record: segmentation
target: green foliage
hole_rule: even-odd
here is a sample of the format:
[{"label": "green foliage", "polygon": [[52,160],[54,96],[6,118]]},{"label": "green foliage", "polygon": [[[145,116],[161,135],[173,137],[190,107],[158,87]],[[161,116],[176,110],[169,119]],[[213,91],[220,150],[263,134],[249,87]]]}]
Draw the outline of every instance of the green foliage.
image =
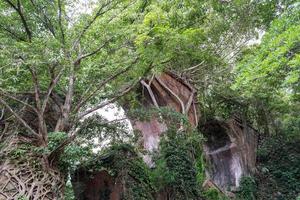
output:
[{"label": "green foliage", "polygon": [[257,186],[254,178],[249,176],[244,176],[246,177],[242,177],[240,181],[239,191],[237,193],[237,198],[241,200],[255,200],[257,199],[256,194],[257,190]]},{"label": "green foliage", "polygon": [[[74,170],[79,163],[94,162],[92,139],[110,140],[113,145],[107,152],[111,160],[100,159],[99,167],[107,168],[113,175],[118,176],[120,172],[124,172],[130,184],[126,198],[142,199],[151,199],[152,184],[150,178],[158,189],[172,189],[177,199],[194,199],[199,196],[199,184],[203,183],[204,165],[201,146],[203,137],[198,133],[176,133],[176,128],[170,129],[161,142],[161,151],[156,161],[156,167],[150,175],[149,170],[131,147],[120,144],[127,135],[124,126],[109,123],[98,116],[89,117],[83,124],[77,119],[79,112],[114,97],[123,88],[151,72],[155,74],[165,70],[173,70],[190,80],[198,91],[198,99],[201,105],[201,119],[205,120],[216,116],[226,118],[236,111],[245,113],[246,117],[255,122],[257,127],[280,130],[293,138],[299,137],[299,114],[300,110],[299,97],[299,83],[300,65],[299,46],[300,42],[299,7],[296,0],[270,0],[266,1],[234,0],[230,1],[208,0],[172,0],[132,1],[124,0],[102,1],[86,1],[92,11],[69,16],[73,7],[79,2],[70,0],[52,1],[34,0],[36,1],[19,1],[21,14],[6,1],[0,2],[0,89],[12,95],[28,93],[34,90],[35,81],[31,71],[35,72],[39,88],[42,94],[47,93],[49,87],[53,82],[53,77],[61,72],[61,76],[53,91],[63,98],[69,88],[73,88],[70,105],[72,109],[82,100],[91,94],[90,98],[79,110],[70,110],[68,122],[72,130],[81,127],[77,139],[60,153],[59,167],[65,172]],[[28,153],[40,156],[47,155],[66,139],[70,133],[48,131],[48,143],[43,147],[22,144],[9,152],[9,158],[15,160],[23,160]],[[269,171],[276,183],[286,181],[294,191],[298,188],[297,176],[298,170],[276,165],[277,169],[266,163],[265,171]],[[134,115],[139,112],[140,119],[149,119],[154,115],[170,119],[170,123],[187,125],[187,118],[179,113],[164,108],[157,111],[132,111]],[[239,51],[257,35],[257,30],[267,30],[261,45],[245,50],[241,56]],[[8,102],[14,110],[21,110],[21,106],[7,97],[3,98],[1,93],[0,98]],[[207,191],[208,198],[221,198],[213,191]],[[261,156],[269,154],[270,149],[261,148]],[[110,79],[112,75],[123,70],[122,76]],[[68,84],[74,71],[74,88]],[[240,55],[238,66],[233,67],[236,61],[236,55]],[[123,152],[129,152],[134,159],[125,157]],[[285,188],[283,193],[294,197],[292,192],[286,192]],[[77,59],[84,55],[90,55],[78,61]],[[6,148],[1,140],[0,149]],[[287,156],[296,165],[293,157]],[[246,187],[243,194],[249,195]],[[252,182],[245,180],[246,185]],[[188,126],[187,132],[192,132]],[[135,181],[129,176],[135,176]]]},{"label": "green foliage", "polygon": [[152,170],[145,164],[133,146],[126,144],[116,144],[102,151],[101,157],[94,157],[86,161],[83,166],[91,172],[96,172],[104,169],[108,171],[116,180],[121,179],[125,185],[126,189],[123,198],[126,199],[154,199],[153,192],[159,192],[168,191],[167,193],[173,195],[175,199],[200,199],[200,186],[202,183],[204,176],[204,171],[202,154],[202,136],[197,132],[181,133],[176,133],[176,130],[173,129],[164,134],[160,144],[160,152],[154,159],[155,166]]},{"label": "green foliage", "polygon": [[220,192],[213,188],[209,188],[209,189],[204,191],[203,194],[204,197],[208,200],[229,200],[226,196],[221,194]]},{"label": "green foliage", "polygon": [[[152,173],[152,179],[154,184],[157,187],[158,191],[165,191],[175,199],[196,199],[200,198],[200,185],[197,180],[197,170],[195,161],[193,156],[197,156],[197,154],[193,154],[196,150],[193,142],[189,142],[190,135],[187,133],[180,133],[173,129],[169,129],[164,135],[160,143],[160,151],[157,158],[155,160],[155,168]],[[195,140],[201,145],[202,140]],[[201,174],[203,169],[199,169]]]},{"label": "green foliage", "polygon": [[[277,131],[280,129],[287,134],[297,134],[297,130],[289,130],[290,124],[297,125],[298,121],[297,113],[300,111],[299,96],[299,78],[300,70],[299,49],[300,39],[299,35],[300,29],[300,24],[299,5],[295,5],[289,9],[278,18],[272,22],[270,27],[263,38],[260,46],[254,47],[250,53],[245,55],[237,67],[236,72],[237,74],[233,88],[241,93],[243,97],[248,98],[253,111],[257,110],[256,112],[260,119],[256,120],[258,125],[267,125],[264,132]],[[280,125],[278,121],[283,122]]]},{"label": "green foliage", "polygon": [[93,155],[92,148],[93,147],[88,145],[86,146],[81,144],[77,142],[76,142],[72,144],[68,146],[67,146],[61,157],[59,161],[59,166],[62,172],[63,172],[66,174],[71,171],[74,171],[77,167],[79,165],[82,163],[86,162],[87,159]]},{"label": "green foliage", "polygon": [[64,132],[50,132],[48,135],[49,140],[48,145],[49,150],[51,151],[55,149],[61,142],[67,138],[67,134]]},{"label": "green foliage", "polygon": [[153,194],[155,190],[150,180],[150,170],[148,167],[138,155],[135,149],[132,145],[121,143],[113,145],[105,150],[102,155],[94,158],[87,161],[83,166],[91,171],[97,172],[97,171],[105,169],[117,180],[122,180],[122,183],[126,189],[123,194],[122,199],[127,199],[148,200],[154,199]]},{"label": "green foliage", "polygon": [[11,159],[13,159],[20,160],[25,154],[26,156],[26,152],[27,154],[29,150],[25,147],[25,149],[23,145],[23,147],[17,148],[12,151],[11,152],[9,155]]},{"label": "green foliage", "polygon": [[64,195],[64,200],[75,200],[75,198],[73,188],[70,181],[69,181],[66,183]]},{"label": "green foliage", "polygon": [[18,197],[17,200],[28,200],[28,198],[21,196],[22,197]]},{"label": "green foliage", "polygon": [[259,199],[294,199],[298,196],[300,192],[299,187],[300,189],[300,171],[299,167],[300,163],[300,157],[299,138],[290,139],[285,136],[277,136],[272,138],[266,138],[259,149],[258,154],[258,166],[259,172],[256,178],[258,186],[257,188],[258,194]]}]

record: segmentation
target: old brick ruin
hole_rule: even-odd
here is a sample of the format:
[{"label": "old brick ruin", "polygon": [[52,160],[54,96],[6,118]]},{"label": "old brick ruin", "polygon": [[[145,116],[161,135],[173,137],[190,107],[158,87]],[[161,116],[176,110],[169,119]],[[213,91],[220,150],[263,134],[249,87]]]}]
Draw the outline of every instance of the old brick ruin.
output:
[{"label": "old brick ruin", "polygon": [[[240,178],[251,173],[255,169],[256,153],[256,131],[238,118],[235,117],[225,122],[215,120],[209,121],[200,128],[207,139],[204,145],[205,157],[210,166],[206,171],[207,179],[204,184],[204,187],[214,187],[223,192],[236,189],[239,185]],[[193,127],[197,127],[199,121],[200,115],[197,110],[196,101],[196,93],[195,89],[181,78],[172,73],[168,72],[158,76],[152,76],[151,78],[142,80],[141,83],[140,92],[144,97],[141,103],[145,109],[156,107],[168,107],[187,116],[190,123]],[[122,184],[115,179],[106,171],[100,171],[91,175],[82,171],[78,171],[76,178],[80,184],[75,184],[75,192],[81,190],[80,195],[77,195],[77,199],[81,200],[108,199],[115,200],[120,199]],[[161,134],[167,130],[168,126],[157,117],[153,117],[149,120],[143,121],[136,119],[130,119],[134,129],[138,130],[141,134],[143,148],[151,152],[157,150]],[[151,158],[146,155],[143,160],[151,166]],[[106,198],[100,197],[106,194]]]},{"label": "old brick ruin", "polygon": [[204,188],[212,182],[214,186],[223,192],[236,190],[239,185],[241,177],[249,175],[254,172],[256,159],[257,137],[257,133],[253,128],[236,117],[233,118],[225,122],[214,120],[209,121],[202,127],[202,131],[207,140],[204,144],[204,150],[207,163],[210,167],[206,169],[207,171],[207,179],[204,184]]}]

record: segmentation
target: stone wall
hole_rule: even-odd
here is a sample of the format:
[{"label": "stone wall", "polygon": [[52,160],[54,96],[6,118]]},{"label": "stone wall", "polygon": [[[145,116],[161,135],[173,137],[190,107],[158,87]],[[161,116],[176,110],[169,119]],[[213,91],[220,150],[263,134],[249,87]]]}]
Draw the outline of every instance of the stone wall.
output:
[{"label": "stone wall", "polygon": [[256,159],[257,137],[257,133],[254,129],[238,118],[233,118],[225,122],[214,120],[209,121],[202,127],[202,131],[207,139],[204,145],[205,156],[208,163],[207,174],[208,179],[214,183],[217,187],[223,191],[228,191],[237,189],[241,177],[249,175],[253,173],[255,169]]}]

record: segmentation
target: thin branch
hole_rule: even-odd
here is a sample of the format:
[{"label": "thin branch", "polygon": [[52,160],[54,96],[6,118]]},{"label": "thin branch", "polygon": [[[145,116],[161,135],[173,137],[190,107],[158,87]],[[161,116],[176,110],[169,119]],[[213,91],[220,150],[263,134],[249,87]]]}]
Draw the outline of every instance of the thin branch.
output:
[{"label": "thin branch", "polygon": [[203,61],[198,64],[189,68],[183,70],[183,72],[185,72],[193,70],[197,68],[203,64],[205,62]]},{"label": "thin branch", "polygon": [[37,13],[42,15],[42,17],[41,17],[38,15],[37,17],[42,23],[46,29],[48,29],[53,36],[56,37],[55,30],[51,21],[48,17],[47,14],[46,15],[43,11],[43,8],[39,8],[39,6],[33,1],[35,0],[30,0],[31,3],[35,9]]},{"label": "thin branch", "polygon": [[2,138],[7,131],[9,126],[8,124],[4,123],[4,129],[3,129],[1,134],[0,136],[0,140],[1,142]]},{"label": "thin branch", "polygon": [[103,10],[105,11],[102,10],[113,2],[114,1],[109,1],[101,6],[100,7],[93,18],[90,20],[80,33],[78,37],[75,41],[73,45],[72,49],[77,46],[81,39],[96,20],[98,17],[104,14],[110,10],[114,8],[113,7],[107,10]]},{"label": "thin branch", "polygon": [[65,36],[62,24],[62,7],[61,0],[58,0],[58,17],[60,30],[62,39],[62,44],[65,44]]},{"label": "thin branch", "polygon": [[76,112],[78,112],[81,107],[89,100],[103,87],[109,82],[115,79],[126,72],[133,67],[133,65],[137,62],[138,58],[136,58],[130,65],[122,70],[115,74],[114,74],[98,84],[99,85],[95,87],[97,88],[89,94],[86,94],[82,96],[86,97],[80,101],[77,105],[74,110]]},{"label": "thin branch", "polygon": [[34,84],[34,88],[35,92],[34,91],[35,97],[37,111],[38,123],[38,128],[39,132],[41,135],[44,143],[46,144],[47,142],[48,133],[47,132],[47,127],[42,110],[41,93],[38,78],[35,70],[33,69],[29,66],[27,66],[32,76],[33,84]]},{"label": "thin branch", "polygon": [[54,163],[57,158],[59,158],[60,155],[65,147],[71,143],[76,137],[77,135],[75,131],[73,134],[66,139],[61,143],[51,152],[50,153],[48,157],[48,160],[50,164],[50,166],[53,166]]},{"label": "thin branch", "polygon": [[44,100],[43,103],[41,110],[41,113],[44,114],[47,104],[49,100],[50,95],[51,95],[54,88],[58,82],[64,70],[64,68],[61,68],[57,75],[54,79],[52,79],[50,84],[47,90],[47,92]]},{"label": "thin branch", "polygon": [[101,49],[105,47],[105,45],[107,45],[112,39],[112,37],[110,38],[103,43],[103,44],[93,51],[89,53],[82,55],[75,60],[74,63],[80,62],[81,60],[90,56],[92,56],[98,53]]},{"label": "thin branch", "polygon": [[17,39],[15,40],[19,40],[24,42],[27,40],[25,39],[24,38],[20,36],[12,30],[9,28],[5,27],[1,25],[0,24],[0,28],[10,34],[12,38]]},{"label": "thin branch", "polygon": [[132,90],[135,86],[141,79],[141,77],[137,82],[126,88],[117,95],[112,98],[111,99],[104,102],[92,108],[87,110],[80,114],[79,115],[78,119],[81,119],[87,115],[101,108],[102,108],[107,105],[114,102]]},{"label": "thin branch", "polygon": [[195,102],[192,103],[194,112],[195,122],[196,127],[198,124],[198,118],[197,111],[196,107]]},{"label": "thin branch", "polygon": [[2,120],[4,116],[5,109],[4,107],[1,111],[0,121],[1,120]]},{"label": "thin branch", "polygon": [[186,105],[185,104],[185,108],[184,113],[187,114],[188,114],[188,112],[193,102],[194,98],[194,92],[192,92],[190,96]]},{"label": "thin branch", "polygon": [[35,108],[31,105],[13,96],[5,92],[4,90],[0,89],[1,94],[20,103],[30,108],[34,111],[37,112],[36,108]]},{"label": "thin branch", "polygon": [[20,116],[14,111],[13,110],[0,96],[0,103],[4,105],[16,118],[30,133],[39,138],[40,137],[39,134],[34,131]]},{"label": "thin branch", "polygon": [[32,34],[30,30],[24,15],[22,11],[22,6],[20,0],[17,0],[17,5],[15,5],[9,0],[3,0],[6,2],[17,12],[25,29],[25,31],[28,37],[28,38],[30,42],[32,38]]},{"label": "thin branch", "polygon": [[38,112],[41,110],[41,101],[40,97],[41,93],[40,91],[39,82],[37,76],[36,71],[29,66],[27,65],[28,68],[31,74],[33,82],[34,88],[34,93],[35,97],[36,105]]}]

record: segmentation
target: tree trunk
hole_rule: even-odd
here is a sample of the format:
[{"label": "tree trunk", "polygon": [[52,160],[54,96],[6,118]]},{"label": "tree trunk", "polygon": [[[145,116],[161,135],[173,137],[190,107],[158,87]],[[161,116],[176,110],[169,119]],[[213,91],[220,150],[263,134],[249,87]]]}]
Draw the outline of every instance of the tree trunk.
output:
[{"label": "tree trunk", "polygon": [[[39,139],[33,135],[26,132],[20,123],[14,119],[11,119],[9,125],[6,120],[2,120],[1,124],[6,128],[0,128],[0,200],[10,200],[22,198],[30,200],[50,200],[63,199],[63,192],[65,184],[64,175],[55,167],[49,165],[47,152],[43,152],[47,146],[47,141],[41,143]],[[20,115],[29,126],[35,131],[41,133],[39,121],[43,123],[43,127],[47,125],[48,131],[53,131],[59,115],[59,108],[51,101],[46,107],[44,119],[38,119],[39,116],[27,106],[19,110]],[[32,96],[28,96],[29,100],[31,100]]]}]

